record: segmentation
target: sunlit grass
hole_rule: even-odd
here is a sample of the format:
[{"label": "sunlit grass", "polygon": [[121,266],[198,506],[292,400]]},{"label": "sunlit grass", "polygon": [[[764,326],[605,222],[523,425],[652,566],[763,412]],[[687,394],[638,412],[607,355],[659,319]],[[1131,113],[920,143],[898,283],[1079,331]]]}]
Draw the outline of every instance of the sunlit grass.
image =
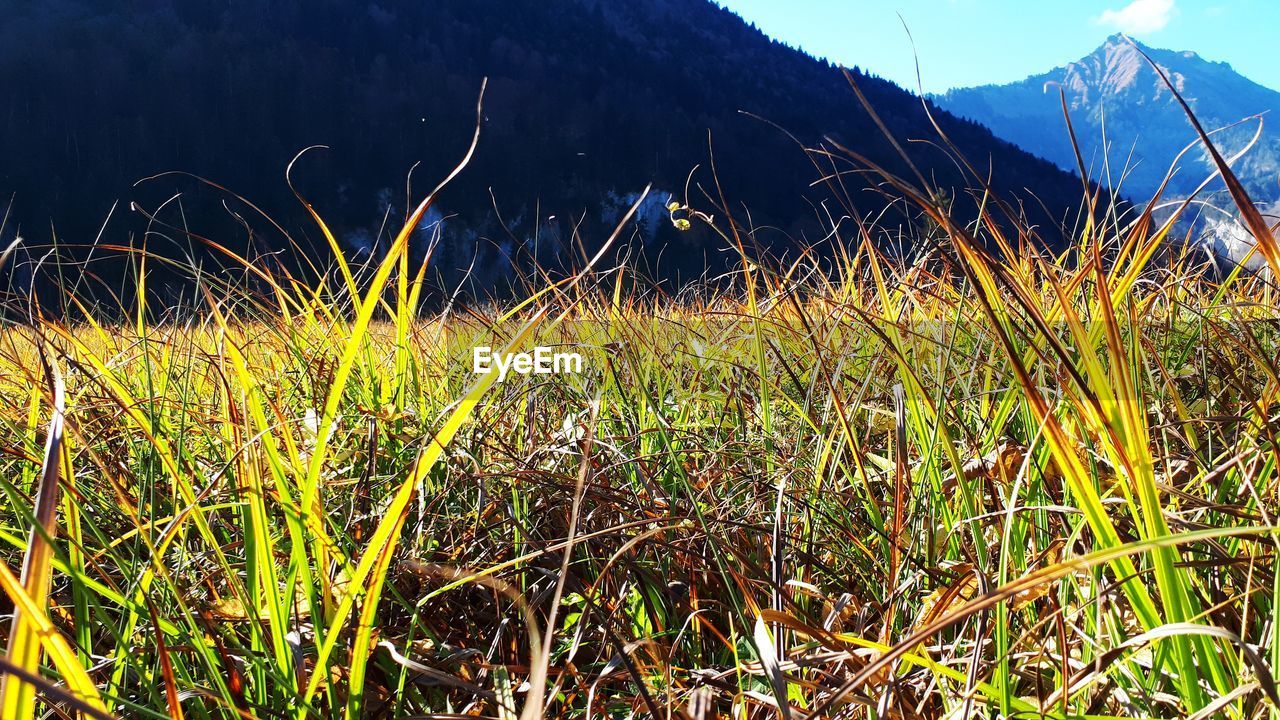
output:
[{"label": "sunlit grass", "polygon": [[[546,665],[545,714],[680,711],[758,715],[785,693],[794,713],[852,703],[932,717],[964,712],[1123,716],[1187,714],[1221,701],[1234,716],[1258,716],[1272,687],[1274,549],[1268,529],[1277,504],[1274,449],[1277,327],[1256,303],[1261,278],[1215,282],[1175,263],[1140,270],[1124,292],[1113,292],[1132,268],[1069,267],[1033,258],[1017,291],[891,262],[863,245],[837,279],[794,283],[755,267],[753,293],[701,302],[631,301],[595,289],[596,277],[565,293],[563,283],[508,315],[480,309],[397,321],[395,301],[363,314],[301,297],[289,315],[262,302],[232,318],[214,303],[182,322],[13,326],[0,337],[5,545],[14,574],[24,554],[43,473],[56,367],[66,379],[62,478],[47,599],[49,675],[116,716],[402,716],[444,712],[517,715],[538,693],[529,669]],[[581,375],[514,376],[499,386],[471,373],[469,347],[484,343],[572,347],[586,359]]]},{"label": "sunlit grass", "polygon": [[[900,261],[876,251],[877,227],[861,226],[838,259],[772,266],[749,253],[736,227],[677,204],[672,218],[712,226],[743,261],[717,293],[627,296],[624,268],[604,267],[604,250],[570,278],[532,281],[523,303],[422,311],[423,272],[408,252],[425,200],[381,261],[365,269],[336,264],[330,283],[259,274],[267,293],[210,283],[197,306],[158,322],[155,308],[127,308],[128,323],[39,319],[0,332],[1,588],[17,609],[4,666],[3,717],[31,718],[44,710],[101,717],[830,717],[1271,717],[1276,711],[1275,514],[1280,507],[1276,446],[1280,324],[1265,274],[1217,277],[1182,254],[1152,219],[1089,206],[1072,259],[1037,252],[989,215],[963,226],[927,194],[890,179],[928,220],[921,259]],[[469,348],[480,342],[497,347],[560,346],[584,355],[581,375],[473,376]]]}]

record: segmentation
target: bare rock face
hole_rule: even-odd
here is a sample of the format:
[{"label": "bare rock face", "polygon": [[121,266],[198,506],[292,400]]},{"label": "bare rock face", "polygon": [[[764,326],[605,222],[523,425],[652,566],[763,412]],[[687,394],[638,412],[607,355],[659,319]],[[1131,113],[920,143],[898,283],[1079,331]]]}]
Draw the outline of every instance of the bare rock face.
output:
[{"label": "bare rock face", "polygon": [[[1230,264],[1242,264],[1248,269],[1254,271],[1262,270],[1267,265],[1262,253],[1256,251],[1256,240],[1236,212],[1215,212],[1205,220],[1200,237],[1205,248],[1217,259]],[[1274,229],[1280,221],[1280,202],[1267,206],[1262,204],[1259,209],[1267,223]]]}]

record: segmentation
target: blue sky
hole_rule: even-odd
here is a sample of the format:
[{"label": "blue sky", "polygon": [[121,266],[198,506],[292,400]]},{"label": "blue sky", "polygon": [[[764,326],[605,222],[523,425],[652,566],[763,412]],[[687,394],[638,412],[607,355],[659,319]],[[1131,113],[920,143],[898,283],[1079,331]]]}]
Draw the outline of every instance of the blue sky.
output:
[{"label": "blue sky", "polygon": [[955,87],[1012,81],[1059,66],[1088,54],[1112,34],[1120,30],[1151,46],[1195,51],[1207,59],[1229,62],[1238,72],[1263,85],[1280,90],[1280,1],[1270,0],[718,0],[773,37],[835,62],[858,66],[915,90],[915,62],[903,21],[914,38],[925,92],[935,92]]}]

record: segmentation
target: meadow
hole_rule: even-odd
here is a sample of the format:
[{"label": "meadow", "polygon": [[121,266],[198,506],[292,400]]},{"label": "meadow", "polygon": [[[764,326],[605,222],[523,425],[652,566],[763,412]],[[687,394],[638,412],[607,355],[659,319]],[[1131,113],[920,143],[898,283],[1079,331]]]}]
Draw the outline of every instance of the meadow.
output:
[{"label": "meadow", "polygon": [[[358,269],[340,259],[318,284],[244,264],[257,290],[204,277],[200,302],[178,316],[140,305],[114,321],[33,317],[0,333],[0,588],[13,608],[0,699],[3,718],[651,717],[655,718],[1276,717],[1280,640],[1276,620],[1280,329],[1270,273],[1216,272],[1148,213],[1096,204],[1086,190],[1070,253],[1049,254],[990,204],[976,223],[959,223],[935,195],[887,177],[919,214],[921,252],[904,261],[881,250],[882,229],[852,217],[845,252],[772,264],[756,258],[734,221],[673,202],[672,222],[712,226],[742,260],[727,282],[674,295],[626,293],[628,269],[602,250],[571,276],[538,275],[520,302],[421,308],[426,264],[410,263],[409,238],[432,199],[425,199],[380,261]],[[583,372],[552,375],[473,375],[468,352],[479,343],[519,351],[539,344],[582,353]],[[1236,197],[1272,269],[1280,259],[1270,230],[1249,204]]]}]

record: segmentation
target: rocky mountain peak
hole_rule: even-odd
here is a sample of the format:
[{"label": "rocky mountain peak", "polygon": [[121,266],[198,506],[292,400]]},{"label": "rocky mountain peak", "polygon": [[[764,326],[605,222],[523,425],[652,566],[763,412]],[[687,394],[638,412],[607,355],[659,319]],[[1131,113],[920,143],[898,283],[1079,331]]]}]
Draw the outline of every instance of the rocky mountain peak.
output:
[{"label": "rocky mountain peak", "polygon": [[[1195,146],[1197,138],[1180,106],[1152,63],[1163,72],[1208,129],[1224,157],[1245,151],[1233,168],[1257,200],[1280,200],[1280,134],[1269,125],[1246,152],[1258,127],[1256,117],[1263,114],[1280,115],[1280,92],[1261,86],[1236,72],[1229,64],[1205,59],[1193,51],[1153,48],[1116,33],[1083,58],[1019,82],[954,90],[935,98],[942,107],[987,125],[997,134],[1068,169],[1076,166],[1058,95],[1064,93],[1082,153],[1095,178],[1110,168],[1114,180],[1125,175],[1123,191],[1135,198],[1149,197],[1160,185],[1176,159],[1179,166],[1166,194],[1189,194],[1212,173],[1206,154]],[[1190,145],[1193,150],[1178,160],[1179,152]]]}]

